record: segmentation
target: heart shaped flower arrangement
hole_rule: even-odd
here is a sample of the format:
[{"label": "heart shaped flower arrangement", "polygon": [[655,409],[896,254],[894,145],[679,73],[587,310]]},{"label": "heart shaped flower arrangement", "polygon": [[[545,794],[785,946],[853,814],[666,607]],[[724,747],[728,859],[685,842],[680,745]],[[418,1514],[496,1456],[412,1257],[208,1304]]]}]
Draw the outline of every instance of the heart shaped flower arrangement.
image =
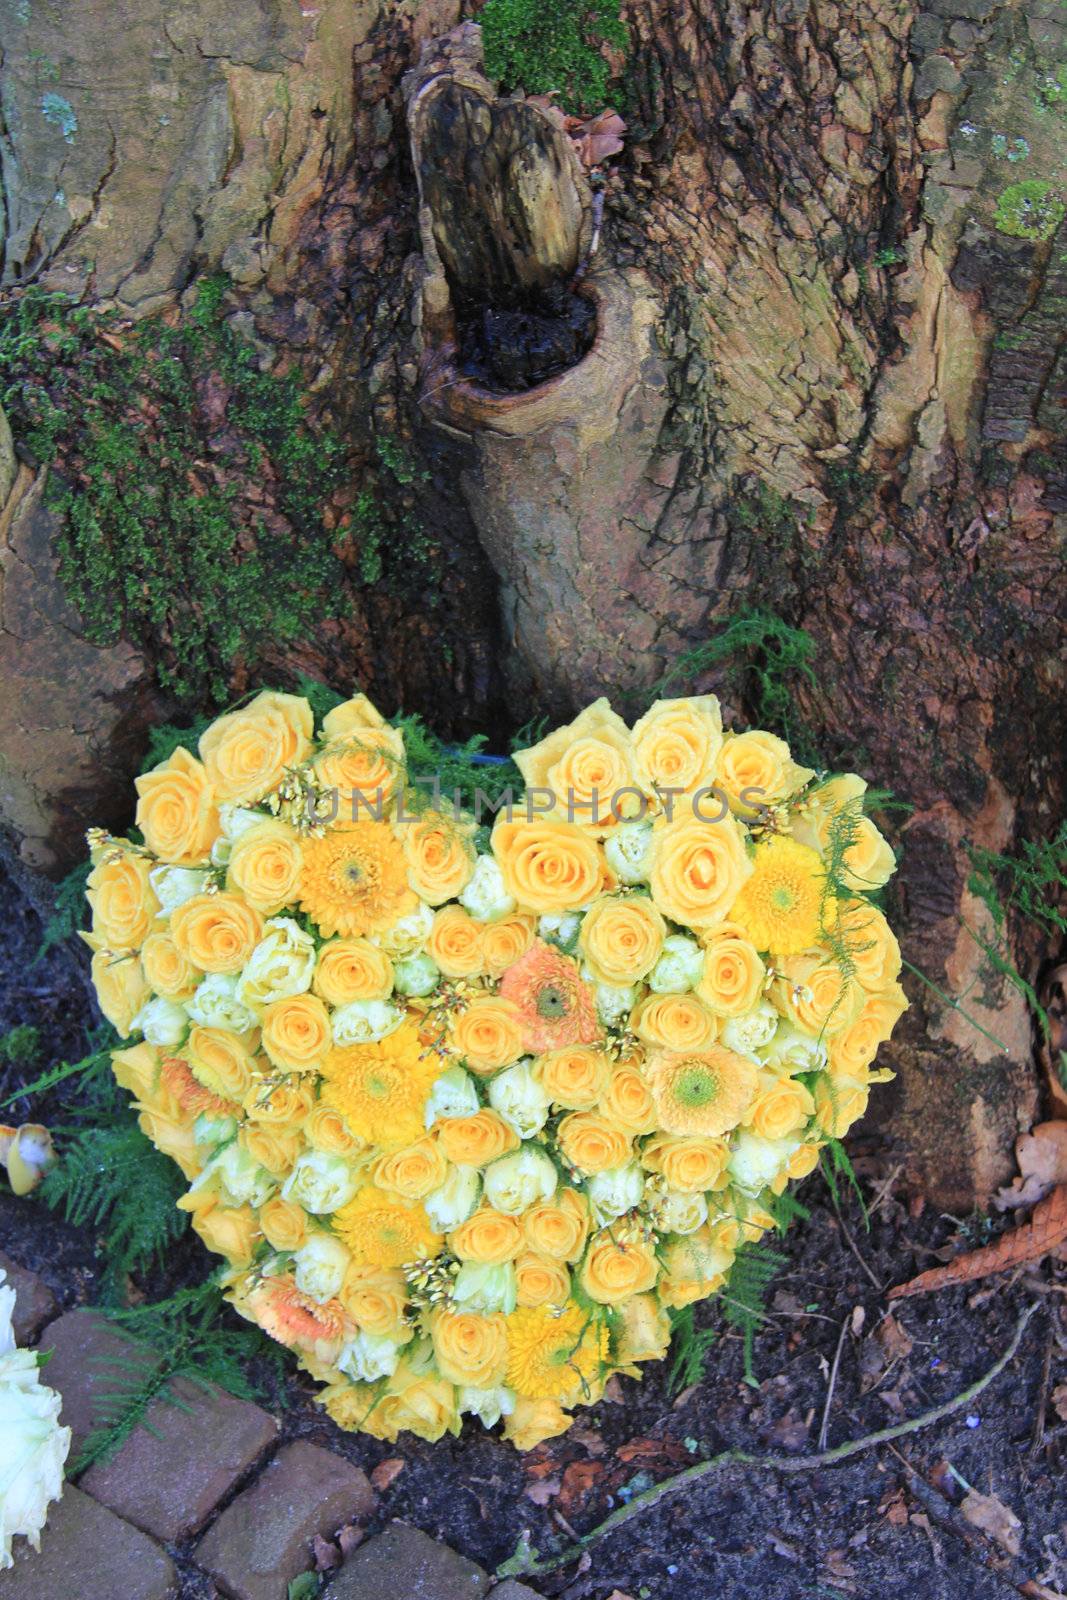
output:
[{"label": "heart shaped flower arrangement", "polygon": [[139,842],[91,833],[92,970],[102,1010],[127,1042],[112,1058],[148,1136],[179,1164],[191,1187],[180,1202],[208,1247],[225,1258],[224,1290],[238,1310],[296,1353],[337,1423],[391,1440],[404,1428],[434,1440],[472,1413],[524,1449],[567,1428],[573,1406],[595,1402],[611,1375],[663,1357],[676,1311],[723,1288],[738,1250],[773,1226],[775,1198],[865,1111],[876,1053],[904,1008],[897,941],[871,897],[894,871],[893,852],[863,809],[864,781],[801,767],[780,738],[760,730],[724,734],[714,696],[657,701],[631,729],[602,699],[513,759],[523,782],[456,797],[409,771],[404,735],[359,694],[316,721],[308,699],[266,691],[137,780]]}]

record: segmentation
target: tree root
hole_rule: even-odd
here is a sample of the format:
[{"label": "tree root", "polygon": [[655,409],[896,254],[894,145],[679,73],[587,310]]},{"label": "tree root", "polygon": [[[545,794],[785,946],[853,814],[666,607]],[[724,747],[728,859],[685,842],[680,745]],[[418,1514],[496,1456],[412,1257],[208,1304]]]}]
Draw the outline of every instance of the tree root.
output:
[{"label": "tree root", "polygon": [[833,1465],[870,1449],[924,1429],[965,1407],[975,1399],[1002,1373],[1018,1351],[1028,1323],[1038,1307],[1035,1302],[1023,1310],[1006,1350],[980,1378],[948,1401],[913,1418],[816,1453],[795,1456],[755,1455],[733,1448],[691,1466],[638,1495],[560,1553],[540,1560],[525,1534],[515,1554],[495,1570],[498,1579],[548,1574],[574,1561],[600,1539],[679,1490],[725,1468],[740,1467],[789,1473],[806,1472]]}]

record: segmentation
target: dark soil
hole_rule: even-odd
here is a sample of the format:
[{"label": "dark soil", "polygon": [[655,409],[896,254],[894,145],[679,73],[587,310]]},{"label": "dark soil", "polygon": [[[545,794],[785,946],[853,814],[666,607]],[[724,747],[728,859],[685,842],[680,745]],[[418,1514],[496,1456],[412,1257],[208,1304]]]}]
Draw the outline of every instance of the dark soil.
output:
[{"label": "dark soil", "polygon": [[[649,1368],[645,1382],[619,1381],[615,1398],[581,1413],[571,1432],[523,1457],[473,1425],[431,1447],[404,1434],[396,1447],[339,1431],[315,1407],[311,1380],[293,1374],[281,1388],[264,1361],[265,1402],[280,1416],[285,1436],[327,1444],[369,1471],[388,1458],[405,1464],[379,1498],[378,1521],[403,1517],[491,1569],[511,1555],[524,1530],[544,1554],[595,1526],[614,1507],[671,1473],[730,1446],[785,1455],[815,1451],[841,1328],[847,1321],[826,1435],[831,1446],[922,1412],[951,1398],[989,1367],[1008,1343],[1022,1306],[1039,1301],[1018,1357],[975,1405],[930,1428],[831,1468],[792,1474],[731,1468],[684,1490],[597,1544],[581,1564],[530,1582],[537,1591],[574,1600],[607,1600],[616,1590],[636,1600],[810,1600],[834,1596],[873,1600],[987,1600],[1014,1593],[1055,1599],[1067,1586],[1067,1502],[1063,1490],[1067,1429],[1049,1395],[1067,1379],[1067,1269],[1050,1261],[1024,1274],[902,1302],[888,1322],[884,1290],[1002,1225],[935,1215],[909,1187],[906,1165],[885,1139],[853,1140],[852,1152],[872,1214],[868,1232],[855,1197],[833,1198],[818,1177],[801,1191],[811,1216],[789,1231],[754,1357],[758,1388],[745,1384],[739,1336],[723,1327],[700,1384],[672,1397],[664,1365]],[[39,921],[9,885],[0,887],[5,938],[0,946],[0,1032],[18,1022],[38,1025],[46,1048],[41,1063],[0,1069],[0,1099],[52,1058],[78,1051],[87,1010],[81,959],[62,949],[34,967]],[[44,1277],[64,1307],[92,1301],[99,1274],[93,1235],[58,1222],[40,1205],[0,1195],[0,1247]],[[1022,1549],[1016,1558],[967,1522],[958,1510],[964,1491],[946,1464],[976,1490],[999,1497],[1023,1522]],[[205,1273],[213,1263],[191,1235],[166,1266],[134,1287],[154,1298]],[[208,1600],[213,1586],[191,1569],[183,1548],[184,1600]],[[39,1103],[34,1115],[61,1120],[57,1106]],[[3,1114],[19,1120],[31,1109],[24,1101]],[[720,1314],[708,1305],[699,1319],[718,1326]]]}]

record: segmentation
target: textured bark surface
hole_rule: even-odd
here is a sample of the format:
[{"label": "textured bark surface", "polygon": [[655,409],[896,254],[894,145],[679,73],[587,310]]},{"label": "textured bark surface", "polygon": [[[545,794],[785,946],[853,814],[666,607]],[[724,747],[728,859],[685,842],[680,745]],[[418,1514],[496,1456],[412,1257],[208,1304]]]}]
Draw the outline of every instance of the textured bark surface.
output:
[{"label": "textured bark surface", "polygon": [[[942,1203],[965,1207],[1008,1172],[1012,1135],[1034,1110],[1030,1020],[1019,997],[985,965],[971,934],[986,913],[968,892],[965,841],[1002,849],[1049,833],[1065,799],[1063,605],[1065,233],[1030,239],[1013,190],[1026,180],[1063,193],[1063,104],[1053,91],[1067,26],[1050,0],[930,0],[925,8],[879,0],[687,0],[623,6],[631,37],[627,148],[607,182],[604,235],[590,286],[603,300],[598,344],[575,370],[501,406],[454,383],[441,345],[440,300],[413,174],[400,79],[471,6],[332,0],[306,14],[279,3],[140,6],[137,20],[88,0],[73,39],[59,2],[0,0],[5,68],[1,107],[6,282],[36,278],[139,313],[179,299],[198,272],[222,267],[234,280],[234,307],[275,360],[307,374],[312,410],[350,440],[347,486],[336,501],[357,608],[345,630],[325,627],[270,662],[275,677],[298,665],[343,685],[357,677],[387,708],[422,709],[441,730],[505,732],[531,714],[564,715],[595,694],[638,690],[744,606],[767,605],[818,640],[818,687],[799,690],[798,713],[829,763],[851,765],[913,802],[895,910],[909,958],[1009,1047],[1002,1052],[922,985],[894,1055],[901,1079],[885,1100]],[[70,690],[71,760],[90,799],[133,764],[106,752],[120,724],[133,751],[149,709],[137,665],[119,653]],[[414,589],[361,579],[355,504],[386,438],[400,440],[419,470],[389,482],[388,538],[404,560],[414,527],[429,529],[431,553]],[[77,839],[39,786],[33,834],[33,859],[68,862]],[[19,731],[36,717],[0,712],[9,795],[27,779]],[[4,626],[16,643],[28,631],[5,603]],[[113,723],[98,718],[109,673]],[[1039,956],[1019,934],[1024,971]]]}]

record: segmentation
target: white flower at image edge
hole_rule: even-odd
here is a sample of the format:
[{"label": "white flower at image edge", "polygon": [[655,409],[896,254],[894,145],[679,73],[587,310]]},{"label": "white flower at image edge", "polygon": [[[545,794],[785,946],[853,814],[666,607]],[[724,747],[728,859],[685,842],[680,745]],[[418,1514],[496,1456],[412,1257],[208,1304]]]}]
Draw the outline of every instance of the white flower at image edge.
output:
[{"label": "white flower at image edge", "polygon": [[63,1469],[71,1444],[71,1429],[59,1426],[60,1395],[41,1384],[36,1353],[16,1348],[11,1323],[15,1300],[14,1291],[7,1287],[0,1269],[0,1569],[13,1566],[12,1539],[19,1534],[28,1538],[33,1548],[38,1550],[49,1504],[62,1494]]}]

